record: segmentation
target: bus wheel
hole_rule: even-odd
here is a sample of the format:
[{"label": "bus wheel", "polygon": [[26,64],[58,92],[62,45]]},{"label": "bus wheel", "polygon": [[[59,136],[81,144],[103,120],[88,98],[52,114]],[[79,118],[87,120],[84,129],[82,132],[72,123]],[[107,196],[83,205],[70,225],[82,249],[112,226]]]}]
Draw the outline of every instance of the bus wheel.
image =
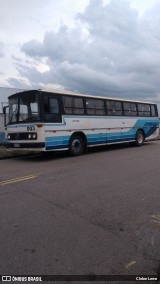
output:
[{"label": "bus wheel", "polygon": [[79,135],[73,135],[71,138],[69,145],[69,152],[72,156],[76,156],[81,155],[84,151],[84,142],[83,138]]},{"label": "bus wheel", "polygon": [[136,141],[135,142],[136,146],[140,146],[143,145],[144,141],[144,135],[142,131],[140,129],[138,132],[137,130],[136,137]]}]

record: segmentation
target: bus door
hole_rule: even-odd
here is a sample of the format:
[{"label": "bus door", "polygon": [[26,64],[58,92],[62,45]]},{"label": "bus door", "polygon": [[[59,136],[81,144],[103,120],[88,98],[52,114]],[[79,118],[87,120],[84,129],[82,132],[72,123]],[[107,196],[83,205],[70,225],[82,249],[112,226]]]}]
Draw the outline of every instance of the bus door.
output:
[{"label": "bus door", "polygon": [[51,94],[45,94],[44,97],[43,102],[44,100],[44,110],[45,122],[56,123],[61,123],[62,121],[61,113],[60,108],[60,100],[58,96],[59,95]]},{"label": "bus door", "polygon": [[63,147],[64,141],[63,132],[60,130],[63,130],[62,121],[61,109],[60,98],[58,95],[52,94],[44,93],[43,98],[44,108],[45,132],[45,144],[46,150],[55,150]]}]

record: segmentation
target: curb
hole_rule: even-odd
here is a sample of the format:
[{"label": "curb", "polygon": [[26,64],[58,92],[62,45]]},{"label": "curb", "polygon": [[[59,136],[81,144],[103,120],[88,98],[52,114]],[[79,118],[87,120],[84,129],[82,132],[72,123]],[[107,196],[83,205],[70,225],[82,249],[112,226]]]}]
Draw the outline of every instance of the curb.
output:
[{"label": "curb", "polygon": [[29,154],[22,154],[24,155],[19,155],[5,156],[1,157],[0,155],[0,160],[12,159],[16,158],[20,158],[32,156],[33,157],[37,155],[35,154],[36,155],[32,154],[33,155]]},{"label": "curb", "polygon": [[[5,154],[1,156],[0,155],[0,160],[10,159],[17,158],[21,158],[26,157],[33,156],[33,157],[37,155],[37,153],[22,153],[24,154],[21,153],[17,154],[19,153],[15,154],[11,153],[8,152],[8,156],[7,153],[5,156]],[[0,150],[1,148],[4,149],[4,148],[7,149],[4,147],[5,146],[0,144]]]}]

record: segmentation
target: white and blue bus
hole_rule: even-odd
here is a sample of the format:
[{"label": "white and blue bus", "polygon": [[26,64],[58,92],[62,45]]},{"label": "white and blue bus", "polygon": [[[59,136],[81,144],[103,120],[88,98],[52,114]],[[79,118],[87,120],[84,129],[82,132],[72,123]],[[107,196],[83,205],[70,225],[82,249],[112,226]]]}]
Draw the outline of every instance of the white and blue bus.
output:
[{"label": "white and blue bus", "polygon": [[75,156],[82,154],[87,147],[119,143],[134,142],[138,147],[146,141],[157,137],[159,133],[159,123],[157,105],[153,103],[149,102],[136,101],[124,99],[119,99],[64,92],[64,93],[56,91],[52,92],[37,90],[29,90],[9,96],[9,116],[7,121],[7,112],[5,106],[4,113],[6,118],[7,146],[10,149],[18,149],[46,151],[69,150],[70,154]]}]

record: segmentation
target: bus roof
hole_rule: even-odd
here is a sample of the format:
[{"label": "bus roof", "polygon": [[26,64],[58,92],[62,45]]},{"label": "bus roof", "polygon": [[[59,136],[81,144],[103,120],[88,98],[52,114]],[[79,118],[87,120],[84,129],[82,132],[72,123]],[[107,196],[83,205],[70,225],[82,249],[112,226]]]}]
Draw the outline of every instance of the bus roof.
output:
[{"label": "bus roof", "polygon": [[152,104],[156,104],[155,102],[149,101],[137,100],[133,100],[125,98],[119,98],[104,96],[94,95],[88,94],[76,93],[68,91],[52,90],[54,91],[43,89],[37,89],[39,90],[33,89],[35,90],[28,90],[21,92],[16,93],[8,97],[9,98],[16,96],[14,95],[19,95],[29,93],[41,92],[48,93],[64,95],[78,96],[85,97],[93,98],[98,99],[105,99],[119,101],[131,102],[142,103]]}]

